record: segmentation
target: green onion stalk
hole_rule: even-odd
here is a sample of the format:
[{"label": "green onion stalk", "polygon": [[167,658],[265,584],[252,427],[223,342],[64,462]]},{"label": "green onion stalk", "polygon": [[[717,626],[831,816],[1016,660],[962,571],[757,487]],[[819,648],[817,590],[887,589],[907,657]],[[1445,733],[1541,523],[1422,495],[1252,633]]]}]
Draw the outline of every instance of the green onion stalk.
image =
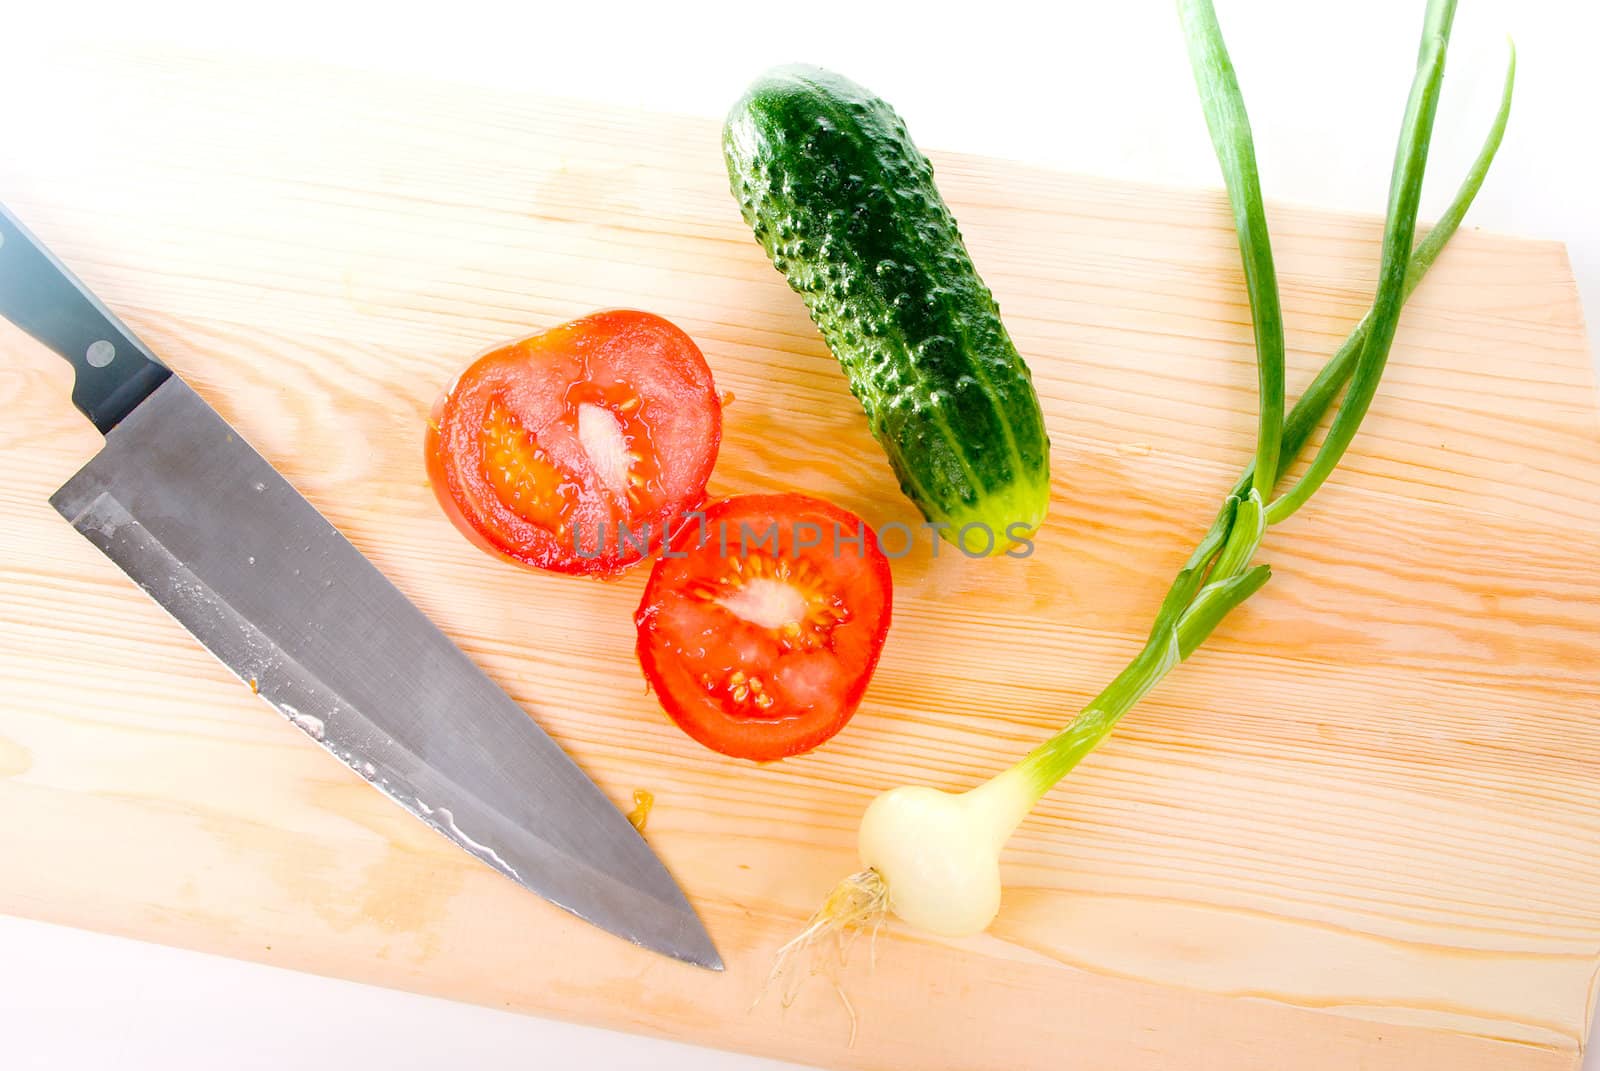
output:
[{"label": "green onion stalk", "polygon": [[[1226,617],[1267,583],[1271,568],[1254,562],[1267,528],[1288,519],[1311,498],[1337,466],[1370,406],[1389,355],[1403,305],[1454,234],[1484,180],[1504,136],[1515,78],[1515,51],[1511,52],[1499,106],[1477,157],[1441,219],[1420,241],[1416,240],[1418,207],[1455,5],[1454,0],[1430,0],[1395,160],[1383,236],[1379,279],[1371,308],[1289,411],[1284,413],[1284,338],[1281,308],[1248,117],[1211,0],[1177,0],[1203,109],[1231,204],[1251,307],[1258,368],[1259,416],[1254,456],[1166,593],[1144,645],[1121,672],[1062,729],[1010,769],[962,794],[913,785],[889,790],[872,801],[862,820],[858,844],[864,869],[840,884],[803,932],[781,952],[777,973],[791,954],[826,934],[877,925],[889,912],[916,929],[953,937],[984,931],[1001,907],[1001,849],[1038,800],[1066,776],[1143,696],[1196,651]],[[1284,486],[1288,472],[1342,393],[1331,427],[1303,475]]]}]

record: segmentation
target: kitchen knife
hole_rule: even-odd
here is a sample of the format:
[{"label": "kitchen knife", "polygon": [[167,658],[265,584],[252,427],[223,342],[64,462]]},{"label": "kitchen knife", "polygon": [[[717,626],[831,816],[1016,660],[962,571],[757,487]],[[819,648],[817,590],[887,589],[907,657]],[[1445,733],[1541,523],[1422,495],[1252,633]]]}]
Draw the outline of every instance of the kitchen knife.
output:
[{"label": "kitchen knife", "polygon": [[711,940],[673,879],[629,822],[549,737],[178,376],[169,370],[35,238],[0,205],[0,314],[69,361],[76,370],[72,401],[106,437],[105,448],[50,499],[56,509],[266,701],[374,786],[478,859],[575,915],[647,948],[711,969],[723,967]]}]

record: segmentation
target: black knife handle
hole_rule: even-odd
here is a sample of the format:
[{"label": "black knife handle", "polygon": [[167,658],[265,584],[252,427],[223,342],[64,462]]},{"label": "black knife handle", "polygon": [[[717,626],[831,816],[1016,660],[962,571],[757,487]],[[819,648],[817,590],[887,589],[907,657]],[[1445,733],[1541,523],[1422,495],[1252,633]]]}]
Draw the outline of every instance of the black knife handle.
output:
[{"label": "black knife handle", "polygon": [[73,274],[4,207],[0,204],[0,315],[69,361],[76,372],[72,402],[104,435],[172,374]]}]

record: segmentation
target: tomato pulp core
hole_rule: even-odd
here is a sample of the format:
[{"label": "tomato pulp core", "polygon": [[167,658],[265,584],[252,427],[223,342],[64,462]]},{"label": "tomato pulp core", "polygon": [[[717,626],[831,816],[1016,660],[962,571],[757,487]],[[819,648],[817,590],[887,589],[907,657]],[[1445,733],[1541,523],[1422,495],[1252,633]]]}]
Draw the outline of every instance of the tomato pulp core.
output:
[{"label": "tomato pulp core", "polygon": [[577,424],[579,441],[601,484],[616,497],[625,497],[635,504],[638,499],[638,489],[643,483],[643,477],[631,470],[642,460],[639,454],[630,450],[620,422],[610,411],[594,403],[584,402],[577,405]]},{"label": "tomato pulp core", "polygon": [[[769,652],[751,661],[779,668],[787,654],[809,652],[832,647],[831,632],[850,615],[841,595],[830,590],[821,576],[803,559],[774,558],[760,553],[726,559],[726,567],[715,580],[703,580],[695,595],[765,633],[757,642]],[[724,700],[748,717],[763,718],[775,703],[769,684],[756,671],[733,669],[723,674],[703,673],[700,681],[707,692]]]}]

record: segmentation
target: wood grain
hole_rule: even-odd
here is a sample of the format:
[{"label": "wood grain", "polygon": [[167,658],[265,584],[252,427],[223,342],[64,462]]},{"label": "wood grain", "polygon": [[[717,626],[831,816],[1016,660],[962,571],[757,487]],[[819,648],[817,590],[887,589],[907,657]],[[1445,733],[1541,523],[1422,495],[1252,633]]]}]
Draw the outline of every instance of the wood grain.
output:
[{"label": "wood grain", "polygon": [[[802,308],[750,239],[725,191],[714,124],[322,69],[159,54],[47,54],[0,67],[0,88],[23,100],[48,70],[57,106],[0,115],[0,197],[576,756],[620,805],[640,786],[657,796],[648,834],[706,919],[730,967],[717,977],[637,952],[521,892],[404,815],[262,705],[49,510],[45,499],[99,443],[68,403],[68,368],[2,324],[0,557],[0,910],[488,1004],[849,1068],[1460,1068],[1575,1068],[1600,972],[1600,573],[1600,449],[1591,366],[1570,269],[1561,246],[1463,232],[1409,305],[1383,390],[1355,448],[1327,491],[1266,543],[1276,577],[1044,804],[1007,852],[1007,903],[989,935],[956,943],[894,932],[842,977],[861,1018],[857,1042],[827,985],[747,1011],[775,950],[852,862],[854,822],[871,794],[900,782],[968,786],[1050,731],[1130,654],[1164,584],[1246,456],[1254,413],[1250,333],[1228,215],[1218,194],[1140,188],[936,153],[939,180],[1037,378],[1054,445],[1053,512],[1031,560],[981,563],[922,547],[896,564],[896,623],[869,700],[849,730],[820,753],[761,770],[719,759],[673,730],[644,691],[630,648],[641,574],[603,585],[518,572],[469,548],[438,513],[418,463],[423,416],[436,393],[475,350],[602,306],[631,305],[666,314],[699,340],[731,405],[715,492],[804,487],[882,522],[914,520]],[[1378,222],[1273,205],[1296,385],[1359,317],[1375,279]]]}]

